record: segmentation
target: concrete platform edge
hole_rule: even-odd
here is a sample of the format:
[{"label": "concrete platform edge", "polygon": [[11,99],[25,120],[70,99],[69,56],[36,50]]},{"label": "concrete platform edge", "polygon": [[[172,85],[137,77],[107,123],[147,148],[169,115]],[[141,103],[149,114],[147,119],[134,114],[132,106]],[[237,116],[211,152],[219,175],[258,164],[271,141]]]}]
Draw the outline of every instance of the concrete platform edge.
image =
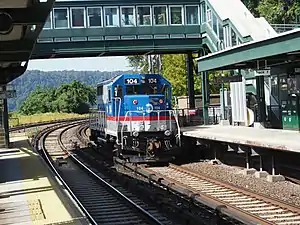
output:
[{"label": "concrete platform edge", "polygon": [[[41,156],[37,151],[32,145],[29,139],[27,139],[27,141],[32,151],[36,153],[38,158],[42,163],[45,168],[49,171],[49,174],[53,180],[53,182],[56,182],[58,186],[63,186],[63,185],[60,180],[59,180],[54,172],[48,165],[44,158],[42,157]],[[88,223],[88,220],[82,210],[79,206],[77,202],[74,200],[69,192],[69,191],[61,189],[60,190],[61,194],[63,194],[76,208],[82,216],[84,219],[85,217]]]}]

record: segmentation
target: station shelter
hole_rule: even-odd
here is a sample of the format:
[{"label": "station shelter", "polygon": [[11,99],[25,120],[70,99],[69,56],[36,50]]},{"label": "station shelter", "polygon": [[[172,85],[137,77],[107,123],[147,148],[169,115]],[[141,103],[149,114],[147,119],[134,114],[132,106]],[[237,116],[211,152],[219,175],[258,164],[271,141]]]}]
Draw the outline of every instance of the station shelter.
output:
[{"label": "station shelter", "polygon": [[[300,130],[300,29],[296,29],[291,31],[279,34],[277,36],[260,41],[253,41],[205,56],[198,58],[198,71],[204,73],[211,71],[231,71],[232,76],[239,76],[244,78],[242,80],[234,79],[233,80],[243,81],[245,86],[253,85],[255,88],[254,94],[255,108],[255,122],[261,123],[264,127],[294,130]],[[246,99],[238,102],[236,108],[243,111],[244,118],[247,117],[247,107],[251,100],[247,95],[248,105]],[[229,87],[235,87],[232,82]]]}]

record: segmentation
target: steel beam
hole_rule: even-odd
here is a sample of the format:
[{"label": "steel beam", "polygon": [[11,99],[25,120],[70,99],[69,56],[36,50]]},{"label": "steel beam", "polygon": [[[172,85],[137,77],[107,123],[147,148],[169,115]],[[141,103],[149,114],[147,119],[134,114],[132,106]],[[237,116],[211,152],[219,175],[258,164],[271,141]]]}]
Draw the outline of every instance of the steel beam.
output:
[{"label": "steel beam", "polygon": [[190,52],[186,54],[186,58],[187,76],[187,86],[189,102],[189,108],[191,109],[195,108],[195,92],[194,83],[194,79],[193,68],[194,70],[193,57],[192,52]]},{"label": "steel beam", "polygon": [[208,112],[209,104],[210,93],[209,86],[209,76],[207,71],[203,71],[205,72],[202,72],[202,99],[203,113],[203,117],[204,123],[206,126],[209,122]]},{"label": "steel beam", "polygon": [[258,105],[258,122],[266,123],[266,106],[265,99],[264,82],[264,76],[256,76],[256,85]]}]

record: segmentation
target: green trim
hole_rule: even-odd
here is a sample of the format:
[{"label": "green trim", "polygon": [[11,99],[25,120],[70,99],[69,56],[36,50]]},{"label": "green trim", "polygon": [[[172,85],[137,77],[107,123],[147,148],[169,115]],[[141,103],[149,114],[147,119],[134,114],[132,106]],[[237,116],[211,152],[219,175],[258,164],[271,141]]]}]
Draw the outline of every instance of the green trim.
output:
[{"label": "green trim", "polygon": [[252,60],[263,60],[269,57],[276,56],[287,53],[300,50],[300,31],[296,31],[298,32],[294,32],[261,41],[248,44],[241,45],[234,48],[218,53],[214,54],[210,56],[203,57],[198,59],[198,64],[199,72],[207,71],[212,70],[222,70],[222,67],[228,66],[232,66],[238,63],[243,63]]}]

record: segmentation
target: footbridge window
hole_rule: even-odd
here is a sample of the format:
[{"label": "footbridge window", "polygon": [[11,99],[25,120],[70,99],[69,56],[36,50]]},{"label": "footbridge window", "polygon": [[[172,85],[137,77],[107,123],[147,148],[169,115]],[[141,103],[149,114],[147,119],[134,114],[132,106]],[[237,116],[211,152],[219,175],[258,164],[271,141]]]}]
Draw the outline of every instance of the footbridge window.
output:
[{"label": "footbridge window", "polygon": [[105,26],[110,27],[114,27],[119,26],[119,16],[118,7],[106,7],[108,8],[104,8],[105,18]]},{"label": "footbridge window", "polygon": [[85,26],[85,8],[83,7],[78,8],[80,7],[76,8],[71,8],[71,24],[72,28],[84,28]]},{"label": "footbridge window", "polygon": [[169,6],[169,10],[170,24],[173,25],[182,25],[183,23],[183,7],[181,6]]},{"label": "footbridge window", "polygon": [[51,11],[44,25],[44,29],[52,29],[52,11]]},{"label": "footbridge window", "polygon": [[200,6],[201,8],[200,17],[201,19],[201,23],[203,23],[201,24],[206,23],[206,5],[204,1],[203,4],[202,2]]},{"label": "footbridge window", "polygon": [[53,10],[54,14],[54,28],[58,29],[61,28],[61,29],[65,28],[69,28],[69,21],[68,23],[69,13],[68,8],[56,8]]},{"label": "footbridge window", "polygon": [[237,44],[237,37],[236,33],[232,28],[231,30],[231,42],[232,46],[236,46]]},{"label": "footbridge window", "polygon": [[185,6],[185,20],[187,25],[194,25],[199,24],[199,17],[200,19],[199,10],[199,6],[195,5],[193,5],[187,6],[189,5]]},{"label": "footbridge window", "polygon": [[223,25],[221,21],[219,21],[218,29],[219,31],[219,39],[222,41],[224,41],[224,34],[223,29]]},{"label": "footbridge window", "polygon": [[167,25],[167,7],[165,6],[153,6],[154,25]]},{"label": "footbridge window", "polygon": [[135,26],[135,16],[134,7],[121,7],[121,25],[124,26]]},{"label": "footbridge window", "polygon": [[215,13],[212,12],[212,23],[213,27],[212,25],[213,30],[218,37],[218,19]]},{"label": "footbridge window", "polygon": [[90,7],[88,8],[87,9],[88,25],[88,27],[102,27],[102,9],[99,7]]},{"label": "footbridge window", "polygon": [[151,25],[151,7],[149,6],[138,6],[137,9],[137,25],[140,26],[147,26]]},{"label": "footbridge window", "polygon": [[208,5],[207,7],[206,16],[206,20],[210,27],[212,28],[212,12],[210,8],[209,7]]}]

